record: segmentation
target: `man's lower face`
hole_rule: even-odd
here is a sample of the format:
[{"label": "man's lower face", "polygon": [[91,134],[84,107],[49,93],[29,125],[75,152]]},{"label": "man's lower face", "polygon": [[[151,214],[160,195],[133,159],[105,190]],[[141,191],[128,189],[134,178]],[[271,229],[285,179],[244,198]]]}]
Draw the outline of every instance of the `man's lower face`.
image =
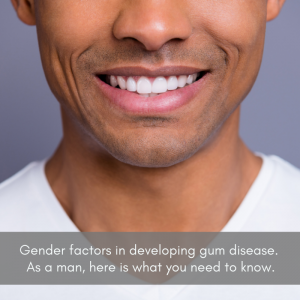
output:
[{"label": "man's lower face", "polygon": [[258,0],[230,1],[201,0],[197,1],[129,1],[63,0],[36,0],[38,21],[37,25],[42,59],[45,71],[50,87],[69,115],[73,115],[73,122],[82,124],[73,128],[84,128],[83,132],[98,144],[100,148],[122,162],[141,167],[164,167],[174,165],[190,157],[200,149],[223,123],[251,89],[257,75],[261,61],[265,28],[265,18],[266,2]]}]

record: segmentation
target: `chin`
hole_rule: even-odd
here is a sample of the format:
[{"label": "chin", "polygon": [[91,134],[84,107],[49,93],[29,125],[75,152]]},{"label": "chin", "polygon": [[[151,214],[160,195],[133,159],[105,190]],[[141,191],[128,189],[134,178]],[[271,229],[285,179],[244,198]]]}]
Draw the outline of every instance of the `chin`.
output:
[{"label": "chin", "polygon": [[145,168],[165,168],[173,166],[189,158],[192,154],[181,153],[177,153],[177,155],[171,154],[167,151],[160,150],[158,151],[155,149],[151,151],[147,149],[138,155],[133,154],[133,155],[127,154],[129,153],[124,153],[120,155],[114,155],[115,158],[123,163],[138,167]]},{"label": "chin", "polygon": [[136,140],[127,140],[124,144],[120,139],[113,143],[113,148],[107,143],[106,148],[111,155],[116,159],[124,163],[134,166],[146,168],[164,168],[173,166],[184,161],[192,156],[199,148],[194,138],[189,141],[169,138],[158,137],[154,140],[143,138]]}]

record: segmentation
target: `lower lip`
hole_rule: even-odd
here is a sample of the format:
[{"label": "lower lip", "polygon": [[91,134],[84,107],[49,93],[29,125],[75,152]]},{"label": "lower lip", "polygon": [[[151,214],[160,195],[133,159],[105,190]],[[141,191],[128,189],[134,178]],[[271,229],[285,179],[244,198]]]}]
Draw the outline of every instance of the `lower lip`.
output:
[{"label": "lower lip", "polygon": [[144,97],[139,95],[135,93],[113,87],[107,84],[102,81],[97,77],[96,78],[100,88],[103,93],[109,100],[112,104],[123,111],[133,114],[140,114],[144,115],[148,114],[167,113],[171,112],[189,103],[199,92],[203,87],[206,78],[208,74],[206,74],[200,79],[192,84],[179,89],[173,91],[169,91],[157,96],[151,97]]}]

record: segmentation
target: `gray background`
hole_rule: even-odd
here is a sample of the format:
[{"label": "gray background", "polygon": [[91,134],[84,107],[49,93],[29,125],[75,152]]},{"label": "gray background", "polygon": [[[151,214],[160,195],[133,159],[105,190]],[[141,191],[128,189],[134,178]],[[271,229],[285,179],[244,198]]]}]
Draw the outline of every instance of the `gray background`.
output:
[{"label": "gray background", "polygon": [[[59,108],[58,104],[48,87],[41,66],[35,29],[24,25],[17,19],[9,0],[2,0],[0,8],[0,182],[12,175],[31,161],[42,159],[49,156],[55,149],[62,135]],[[299,113],[300,109],[300,78],[299,74],[300,66],[300,40],[299,36],[300,22],[300,0],[288,0],[279,18],[268,24],[264,59],[258,79],[252,91],[243,104],[241,123],[241,135],[251,149],[268,154],[277,154],[300,168],[300,139],[299,135],[300,123]]]}]

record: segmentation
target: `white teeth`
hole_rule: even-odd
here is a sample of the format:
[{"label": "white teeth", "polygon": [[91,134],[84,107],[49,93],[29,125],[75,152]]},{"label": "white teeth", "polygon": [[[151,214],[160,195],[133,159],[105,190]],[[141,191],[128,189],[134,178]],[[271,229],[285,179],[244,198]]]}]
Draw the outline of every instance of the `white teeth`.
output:
[{"label": "white teeth", "polygon": [[147,94],[152,92],[152,88],[151,83],[148,78],[147,78],[143,76],[138,80],[137,85],[137,92],[140,94]]},{"label": "white teeth", "polygon": [[121,89],[126,89],[126,83],[125,79],[121,76],[117,76],[117,80],[118,84]]},{"label": "white teeth", "polygon": [[127,89],[128,91],[135,92],[137,90],[137,86],[135,80],[131,77],[130,76],[127,80]]},{"label": "white teeth", "polygon": [[185,75],[181,75],[180,77],[179,75],[178,82],[178,87],[184,87],[186,85],[187,81],[187,76]]},{"label": "white teeth", "polygon": [[193,75],[189,75],[187,78],[187,84],[192,84],[193,82]]},{"label": "white teeth", "polygon": [[171,76],[167,79],[162,76],[155,78],[152,84],[148,78],[144,76],[140,77],[136,83],[135,79],[132,77],[128,77],[127,81],[123,76],[110,76],[109,79],[111,86],[116,87],[118,84],[121,89],[126,89],[131,92],[136,92],[144,97],[152,97],[165,92],[175,90],[186,86],[186,84],[191,84],[195,82],[199,74],[200,73],[196,73],[191,75]]},{"label": "white teeth", "polygon": [[110,83],[112,87],[116,87],[118,84],[117,80],[115,76],[110,76]]},{"label": "white teeth", "polygon": [[174,90],[178,88],[178,81],[176,76],[170,76],[168,79],[167,85],[167,89],[170,90]]},{"label": "white teeth", "polygon": [[167,81],[165,77],[160,76],[158,77],[154,80],[154,81],[152,85],[152,93],[163,93],[167,91]]}]

